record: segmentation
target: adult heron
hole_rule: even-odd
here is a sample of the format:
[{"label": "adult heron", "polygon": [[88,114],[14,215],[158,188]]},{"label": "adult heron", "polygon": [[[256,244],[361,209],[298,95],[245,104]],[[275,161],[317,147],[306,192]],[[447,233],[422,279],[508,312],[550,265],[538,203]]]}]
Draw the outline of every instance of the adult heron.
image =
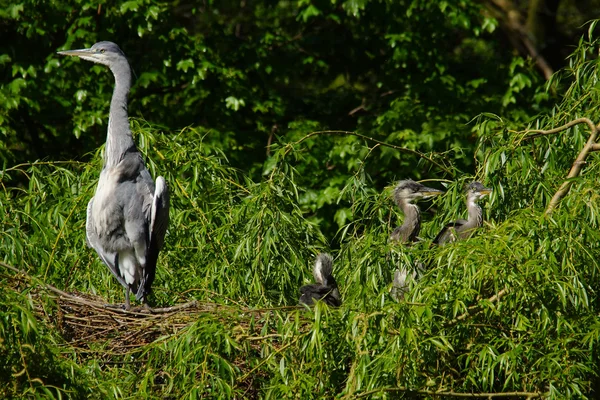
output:
[{"label": "adult heron", "polygon": [[128,106],[127,99],[131,84],[131,70],[125,55],[115,43],[104,41],[95,44],[90,48],[57,52],[62,55],[73,56],[109,67],[115,77],[115,85],[111,102],[103,166],[95,193],[87,207],[86,232],[88,244],[95,249],[102,260],[125,289],[125,309],[130,310],[130,291],[147,307],[147,298],[154,280],[158,255],[163,245],[169,219],[169,189],[162,175],[154,182],[143,161],[142,156],[134,143],[128,120]]},{"label": "adult heron", "polygon": [[481,226],[483,222],[483,215],[481,207],[476,203],[484,196],[491,193],[493,189],[485,187],[482,183],[475,181],[468,185],[466,189],[466,202],[468,213],[468,220],[462,219],[446,224],[432,243],[441,245],[458,240],[463,240],[471,237],[475,229]]},{"label": "adult heron", "polygon": [[330,254],[322,253],[317,256],[313,269],[313,274],[314,278],[317,283],[303,286],[299,289],[301,294],[299,301],[300,304],[311,305],[316,301],[321,300],[330,306],[339,307],[341,304],[341,298],[337,287],[337,283],[332,274],[333,266],[333,260]]},{"label": "adult heron", "polygon": [[[394,200],[405,216],[403,223],[393,231],[390,237],[390,241],[408,244],[417,241],[421,226],[420,211],[416,201],[439,195],[444,192],[410,180],[402,180],[397,185],[394,191]],[[396,270],[394,274],[392,294],[396,299],[407,290],[408,267],[403,264],[401,268]],[[411,275],[414,280],[417,275],[416,269],[423,270],[423,265],[419,262]]]}]

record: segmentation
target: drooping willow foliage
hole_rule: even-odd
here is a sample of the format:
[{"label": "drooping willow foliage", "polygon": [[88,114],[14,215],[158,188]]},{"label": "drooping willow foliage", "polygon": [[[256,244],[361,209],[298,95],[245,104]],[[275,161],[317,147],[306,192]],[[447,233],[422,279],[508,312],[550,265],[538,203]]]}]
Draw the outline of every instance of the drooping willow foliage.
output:
[{"label": "drooping willow foliage", "polygon": [[[100,149],[92,163],[43,161],[7,168],[0,174],[0,257],[3,263],[26,272],[29,278],[0,266],[0,393],[2,397],[85,398],[397,398],[414,394],[430,397],[475,393],[483,397],[511,394],[515,397],[574,398],[597,396],[600,328],[600,250],[598,154],[592,153],[566,196],[551,214],[544,213],[549,201],[562,182],[589,135],[583,124],[553,135],[530,137],[526,128],[492,115],[480,117],[473,129],[478,136],[477,177],[464,175],[446,185],[447,193],[425,207],[421,242],[409,247],[388,244],[388,235],[402,218],[387,192],[375,191],[359,162],[337,201],[350,205],[343,216],[347,222],[333,239],[324,237],[310,211],[300,208],[304,189],[297,185],[296,165],[310,158],[310,149],[300,144],[276,148],[261,182],[251,181],[229,166],[225,156],[202,140],[208,132],[189,128],[172,136],[136,120],[132,129],[153,175],[162,174],[171,185],[171,221],[164,251],[160,255],[152,302],[160,307],[195,300],[222,305],[219,311],[196,314],[179,330],[159,337],[149,345],[137,346],[133,335],[128,351],[108,352],[112,336],[89,338],[87,348],[65,336],[57,300],[39,289],[44,282],[68,292],[94,294],[112,303],[122,302],[122,289],[85,242],[85,208],[93,193],[100,166]],[[592,52],[600,43],[591,36],[572,56],[570,68],[557,74],[547,88],[567,93],[553,114],[539,117],[529,128],[549,129],[583,116],[599,124],[598,62]],[[495,189],[489,200],[482,201],[486,223],[470,240],[436,247],[430,241],[446,222],[464,216],[463,186],[475,178]],[[295,308],[299,287],[311,280],[311,264],[317,252],[334,250],[335,272],[343,300],[342,308],[332,310],[320,304],[313,309]],[[400,264],[427,266],[424,274],[398,302],[389,294],[393,272]]]}]

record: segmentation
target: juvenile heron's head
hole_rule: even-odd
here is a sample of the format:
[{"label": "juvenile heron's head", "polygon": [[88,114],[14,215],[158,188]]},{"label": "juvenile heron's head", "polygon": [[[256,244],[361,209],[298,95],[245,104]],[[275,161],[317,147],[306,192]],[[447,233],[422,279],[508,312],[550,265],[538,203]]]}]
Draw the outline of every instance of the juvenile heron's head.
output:
[{"label": "juvenile heron's head", "polygon": [[481,182],[475,181],[468,185],[466,189],[467,197],[470,201],[476,201],[488,194],[492,193],[492,189],[485,187]]},{"label": "juvenile heron's head", "polygon": [[404,202],[412,203],[418,200],[435,196],[439,195],[443,193],[443,191],[437,189],[431,188],[417,182],[410,180],[401,180],[397,185],[394,191],[394,198],[397,203]]}]

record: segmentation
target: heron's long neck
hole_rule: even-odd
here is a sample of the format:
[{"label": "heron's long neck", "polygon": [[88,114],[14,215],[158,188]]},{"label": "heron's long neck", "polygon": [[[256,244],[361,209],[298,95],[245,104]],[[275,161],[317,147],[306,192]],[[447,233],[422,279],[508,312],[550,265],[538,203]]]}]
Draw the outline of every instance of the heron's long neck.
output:
[{"label": "heron's long neck", "polygon": [[405,215],[404,221],[400,229],[403,233],[402,241],[406,242],[410,242],[415,241],[420,231],[420,212],[418,206],[414,204],[405,201],[401,201],[397,204],[402,210]]},{"label": "heron's long neck", "polygon": [[467,224],[468,224],[470,228],[481,227],[483,220],[481,207],[472,199],[467,199],[468,220]]},{"label": "heron's long neck", "polygon": [[108,130],[105,152],[105,166],[114,166],[118,164],[126,153],[132,151],[137,151],[134,143],[129,125],[127,108],[128,95],[131,85],[131,74],[129,65],[125,62],[113,66],[111,69],[115,77],[115,85],[111,102],[110,107]]}]

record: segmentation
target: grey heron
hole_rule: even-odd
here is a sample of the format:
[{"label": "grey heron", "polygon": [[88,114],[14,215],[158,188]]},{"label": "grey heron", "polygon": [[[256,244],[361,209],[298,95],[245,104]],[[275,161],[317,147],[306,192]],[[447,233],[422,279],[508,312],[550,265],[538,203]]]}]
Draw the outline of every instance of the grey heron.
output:
[{"label": "grey heron", "polygon": [[[439,195],[443,193],[443,191],[425,186],[411,180],[402,180],[397,185],[394,191],[394,199],[397,205],[403,212],[405,216],[403,224],[395,229],[390,236],[390,240],[394,242],[399,242],[403,244],[408,244],[417,241],[420,230],[420,211],[416,202],[419,200]],[[396,298],[407,290],[408,267],[404,264],[401,268],[396,270],[394,274],[392,295]],[[414,270],[411,275],[414,280],[418,272]],[[418,262],[417,269],[422,270],[423,268],[422,264]]]},{"label": "grey heron", "polygon": [[330,254],[322,253],[317,256],[313,269],[313,274],[314,278],[317,283],[303,286],[299,289],[301,294],[299,301],[300,304],[311,305],[316,301],[321,300],[328,305],[337,307],[341,305],[341,298],[337,287],[337,283],[332,274],[333,266],[333,260]]},{"label": "grey heron", "polygon": [[125,309],[130,310],[130,291],[147,307],[146,301],[155,277],[158,254],[163,245],[169,219],[169,191],[165,179],[160,175],[155,183],[146,167],[133,139],[128,120],[128,95],[131,85],[131,70],[125,55],[115,43],[103,41],[95,44],[90,48],[57,52],[58,54],[78,57],[82,59],[107,66],[114,75],[115,85],[111,101],[103,166],[95,193],[87,207],[86,230],[87,242],[96,252],[125,290]]},{"label": "grey heron", "polygon": [[446,243],[467,239],[472,236],[474,230],[482,225],[483,221],[483,215],[481,207],[476,203],[484,196],[492,192],[492,189],[485,187],[482,183],[475,181],[468,185],[466,189],[466,201],[468,216],[467,220],[462,219],[446,224],[433,241],[434,244],[442,245]]}]

